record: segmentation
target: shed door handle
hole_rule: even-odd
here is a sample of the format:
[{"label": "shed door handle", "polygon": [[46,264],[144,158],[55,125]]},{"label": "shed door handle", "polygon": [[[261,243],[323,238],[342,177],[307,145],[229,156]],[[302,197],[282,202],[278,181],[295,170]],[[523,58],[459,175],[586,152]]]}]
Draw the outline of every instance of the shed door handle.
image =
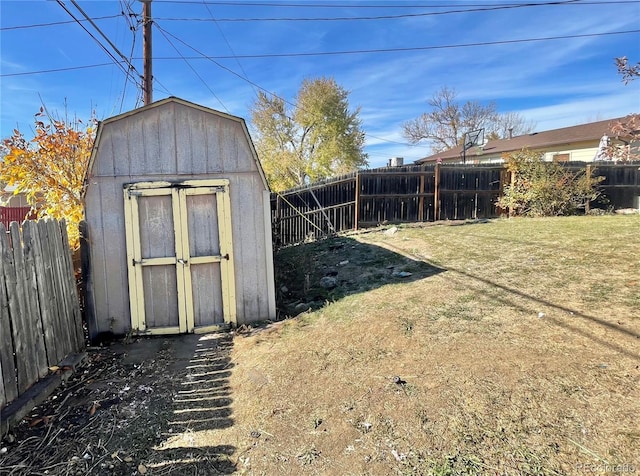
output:
[{"label": "shed door handle", "polygon": [[187,261],[183,259],[178,259],[177,262],[183,265],[186,265],[187,263]]}]

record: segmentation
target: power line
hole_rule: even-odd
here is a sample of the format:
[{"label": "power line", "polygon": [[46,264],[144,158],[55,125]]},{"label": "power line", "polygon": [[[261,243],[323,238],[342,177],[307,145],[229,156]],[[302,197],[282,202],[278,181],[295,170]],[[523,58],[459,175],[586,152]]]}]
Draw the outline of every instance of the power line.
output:
[{"label": "power line", "polygon": [[[51,26],[62,25],[69,24],[77,22],[73,20],[69,20],[67,21],[63,21],[47,23],[36,24],[28,25],[23,25],[4,27],[0,27],[0,31],[5,31],[23,29],[35,28]],[[111,15],[107,16],[95,17],[94,20],[98,20],[111,19],[119,17],[119,15]],[[79,20],[84,22],[85,20]]]},{"label": "power line", "polygon": [[[244,76],[248,77],[247,73],[237,57],[235,52],[232,47],[224,32],[216,20],[212,12],[209,7],[204,0],[203,3],[208,12],[211,17],[229,49],[234,57]],[[257,91],[254,87],[254,91],[257,95]]]},{"label": "power line", "polygon": [[[122,59],[129,67],[129,70],[133,70],[139,77],[143,76],[137,71],[135,67],[126,57],[115,45],[97,25],[86,13],[79,5],[76,0],[71,0],[71,2],[81,13],[89,22],[100,35],[106,40],[109,45]],[[127,81],[129,76],[133,77],[130,71],[127,71]]]},{"label": "power line", "polygon": [[154,22],[154,23],[167,42],[171,45],[182,58],[187,65],[215,98],[219,102],[226,112],[230,114],[230,112],[221,100],[206,82],[201,76],[189,62],[186,58],[184,58],[178,49],[167,35],[164,30],[163,30],[156,25],[158,24]]},{"label": "power line", "polygon": [[[411,5],[400,5],[395,3],[379,4],[336,4],[332,3],[326,4],[318,4],[308,3],[300,4],[278,3],[248,2],[233,2],[229,1],[225,2],[186,0],[153,0],[157,3],[184,4],[200,4],[204,3],[209,5],[230,6],[262,7],[299,8],[346,8],[357,9],[380,8],[449,8],[452,4],[435,4],[429,5],[425,4]],[[594,0],[590,1],[584,0],[579,3],[588,5],[595,4],[623,4],[638,3],[638,0]],[[473,3],[471,4],[459,4],[458,7],[476,7],[480,6],[489,7],[499,5],[507,6],[510,5],[517,6],[523,4],[513,3],[501,3],[481,4]],[[532,4],[537,6],[537,3]]]},{"label": "power line", "polygon": [[21,76],[41,74],[57,72],[61,72],[75,70],[85,69],[99,67],[109,66],[113,66],[112,62],[108,63],[103,63],[99,64],[87,65],[73,67],[69,67],[53,69],[36,71],[17,73],[0,74],[0,77],[4,77]]},{"label": "power line", "polygon": [[105,52],[121,70],[125,73],[125,77],[128,78],[129,74],[128,70],[122,65],[120,61],[116,59],[114,55],[92,34],[82,23],[64,4],[62,0],[57,0],[57,3],[80,25],[89,35]]},{"label": "power line", "polygon": [[[120,0],[120,4],[122,9],[121,13],[125,20],[132,34],[132,43],[130,53],[127,61],[127,65],[132,63],[133,55],[135,50],[136,38],[136,31],[139,27],[139,23],[131,21],[133,20],[131,19],[137,15],[132,11],[130,3],[124,3],[123,0]],[[124,102],[126,94],[126,87],[128,82],[126,80],[123,89],[122,96],[120,104],[120,111],[121,113],[124,106]],[[139,93],[136,98],[136,108],[139,100]],[[125,8],[128,11],[125,14]]]},{"label": "power line", "polygon": [[[282,53],[260,54],[250,54],[230,56],[220,55],[212,56],[208,56],[203,53],[197,52],[202,56],[196,57],[184,57],[187,59],[230,59],[234,58],[249,59],[289,57],[321,56],[361,54],[386,53],[418,51],[422,51],[440,49],[446,49],[500,45],[533,42],[581,38],[640,33],[640,29],[636,30],[631,30],[611,32],[581,34],[531,38],[470,43],[413,47],[376,49],[315,52]],[[158,60],[167,60],[184,59],[174,57],[154,57]]]},{"label": "power line", "polygon": [[[363,21],[414,18],[445,15],[459,13],[467,13],[522,8],[545,6],[553,6],[586,5],[585,3],[577,3],[581,0],[558,0],[542,3],[511,4],[496,6],[473,6],[473,8],[459,9],[437,12],[415,13],[411,13],[392,15],[364,16],[358,17],[274,17],[252,18],[220,18],[212,20],[218,22],[259,22],[264,21],[275,22],[286,21],[290,22],[299,21],[303,22],[316,21],[328,22],[331,21]],[[211,19],[203,18],[157,18],[157,20],[168,21],[212,21]],[[635,0],[638,4],[640,1]]]},{"label": "power line", "polygon": [[[458,48],[488,46],[543,41],[548,41],[577,38],[640,33],[640,30],[632,30],[612,32],[534,38],[460,44],[440,45],[416,47],[382,49],[362,50],[352,50],[325,52],[276,53],[270,54],[223,55],[209,56],[192,47],[162,28],[156,23],[156,27],[184,44],[200,56],[187,56],[181,55],[176,57],[166,56],[156,56],[153,60],[208,60],[213,62],[218,66],[231,72],[242,79],[250,81],[213,60],[220,59],[252,59],[286,57],[341,55],[386,53]],[[105,66],[113,63],[98,64],[18,73],[0,74],[0,77],[21,76],[90,68]],[[272,93],[252,83],[253,85],[270,94]],[[116,64],[122,63],[113,58]],[[134,57],[137,61],[142,58]]]}]

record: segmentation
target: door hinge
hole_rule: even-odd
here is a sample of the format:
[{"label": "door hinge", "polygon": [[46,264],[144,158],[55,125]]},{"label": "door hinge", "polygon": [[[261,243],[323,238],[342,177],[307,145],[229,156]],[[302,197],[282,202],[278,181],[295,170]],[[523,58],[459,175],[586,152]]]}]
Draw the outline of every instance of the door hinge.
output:
[{"label": "door hinge", "polygon": [[228,253],[224,255],[221,257],[226,260],[230,260],[230,256]]}]

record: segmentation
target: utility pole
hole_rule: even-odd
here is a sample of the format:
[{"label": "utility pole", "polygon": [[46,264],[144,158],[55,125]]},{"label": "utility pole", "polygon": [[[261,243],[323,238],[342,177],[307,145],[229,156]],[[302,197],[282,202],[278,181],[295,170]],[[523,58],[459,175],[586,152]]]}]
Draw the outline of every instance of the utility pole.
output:
[{"label": "utility pole", "polygon": [[143,98],[144,106],[153,103],[153,97],[152,83],[153,79],[152,70],[152,31],[151,0],[141,0],[143,4],[143,87]]}]

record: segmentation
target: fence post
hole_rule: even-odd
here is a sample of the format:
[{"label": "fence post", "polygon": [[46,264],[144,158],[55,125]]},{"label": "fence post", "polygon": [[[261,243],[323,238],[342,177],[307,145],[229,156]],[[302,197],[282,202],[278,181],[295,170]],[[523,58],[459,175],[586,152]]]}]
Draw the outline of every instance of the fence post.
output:
[{"label": "fence post", "polygon": [[[500,176],[498,196],[498,202],[504,197],[504,191],[505,185],[507,181],[510,176],[510,172],[503,166],[500,172]],[[500,217],[504,217],[506,209],[502,207],[497,206],[496,211],[500,213]]]},{"label": "fence post", "polygon": [[424,168],[422,168],[420,177],[419,194],[419,199],[418,214],[417,221],[420,222],[424,221],[424,187],[425,183]]},{"label": "fence post", "polygon": [[435,166],[434,185],[434,221],[440,220],[440,199],[439,195],[440,181],[440,172],[441,164],[437,163]]},{"label": "fence post", "polygon": [[360,176],[359,171],[356,171],[355,180],[355,196],[354,205],[355,209],[354,218],[354,230],[359,230],[359,219],[360,197]]},{"label": "fence post", "polygon": [[[512,188],[512,190],[514,186],[516,181],[516,172],[514,171],[510,171],[510,185]],[[508,216],[510,219],[513,215],[513,207],[510,205],[509,204],[508,211]]]},{"label": "fence post", "polygon": [[[592,166],[591,164],[587,164],[586,167],[586,171],[587,179],[589,179],[590,181],[592,174]],[[589,213],[590,211],[590,202],[591,200],[590,199],[585,202],[585,213]]]}]

